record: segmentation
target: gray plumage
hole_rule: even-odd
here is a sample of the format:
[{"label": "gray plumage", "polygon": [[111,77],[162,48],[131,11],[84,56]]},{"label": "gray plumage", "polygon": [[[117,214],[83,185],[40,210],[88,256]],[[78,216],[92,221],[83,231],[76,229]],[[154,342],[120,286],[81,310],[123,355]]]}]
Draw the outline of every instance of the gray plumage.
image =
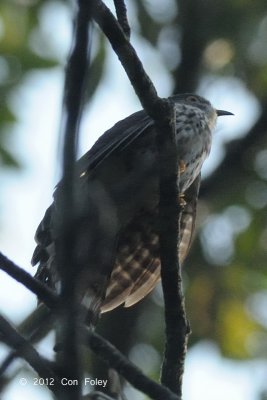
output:
[{"label": "gray plumage", "polygon": [[[77,256],[80,278],[78,290],[81,301],[89,300],[88,306],[96,311],[107,312],[122,304],[127,307],[133,305],[147,295],[155,286],[160,279],[160,263],[158,229],[159,173],[157,158],[156,131],[153,120],[143,111],[139,111],[118,123],[104,134],[86,154],[77,162],[75,172],[75,195],[77,211],[77,220],[82,228],[81,240],[77,249]],[[177,153],[180,167],[180,202],[184,205],[181,217],[179,252],[180,262],[184,260],[191,244],[195,221],[197,199],[199,187],[201,168],[210,151],[212,134],[218,115],[226,115],[231,113],[214,109],[208,101],[197,95],[185,94],[173,96],[169,99],[175,104]],[[38,264],[37,278],[55,288],[59,279],[55,259],[55,250],[57,210],[61,207],[61,187],[59,182],[54,194],[54,202],[48,209],[37,230],[35,238],[37,245],[32,258],[32,265]],[[105,259],[106,266],[102,265],[101,253],[110,254]],[[93,208],[94,212],[89,213],[88,208]]]}]

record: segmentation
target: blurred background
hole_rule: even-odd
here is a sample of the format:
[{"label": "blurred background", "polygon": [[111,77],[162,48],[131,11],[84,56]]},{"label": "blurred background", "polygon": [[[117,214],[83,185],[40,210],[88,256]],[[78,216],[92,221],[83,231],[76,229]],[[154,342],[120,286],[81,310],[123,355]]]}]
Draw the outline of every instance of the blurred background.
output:
[{"label": "blurred background", "polygon": [[[267,8],[264,0],[132,0],[126,2],[132,31],[131,40],[160,95],[164,97],[179,92],[196,92],[208,98],[215,107],[233,112],[236,116],[219,119],[214,137],[212,152],[205,165],[198,209],[197,231],[191,252],[183,267],[186,306],[192,330],[184,378],[184,400],[200,399],[211,400],[267,400],[267,148]],[[34,275],[30,262],[34,246],[34,233],[39,222],[52,199],[53,189],[60,175],[58,141],[61,114],[64,71],[72,40],[72,24],[75,13],[75,2],[55,0],[1,0],[0,8],[0,250],[19,265]],[[116,122],[140,108],[140,104],[116,56],[99,30],[94,27],[92,43],[92,62],[84,115],[82,120],[79,147],[80,155],[89,149],[98,137]],[[162,294],[159,286],[148,299],[129,309],[119,309],[102,317],[98,330],[118,347],[149,376],[158,379],[164,343],[164,327]],[[34,373],[23,361],[15,360],[0,381],[1,399],[10,400],[17,398],[48,400],[53,398],[48,389],[31,384]],[[0,271],[0,311],[17,327],[36,309],[36,298],[20,285]],[[87,362],[88,376],[106,378],[106,368],[88,353]],[[53,333],[49,332],[36,346],[45,357],[53,358]],[[140,400],[145,396],[125,385],[127,399]],[[0,364],[6,357],[9,349],[0,345]],[[22,376],[28,378],[28,385],[20,386],[19,380]],[[104,1],[112,8],[112,1]]]}]

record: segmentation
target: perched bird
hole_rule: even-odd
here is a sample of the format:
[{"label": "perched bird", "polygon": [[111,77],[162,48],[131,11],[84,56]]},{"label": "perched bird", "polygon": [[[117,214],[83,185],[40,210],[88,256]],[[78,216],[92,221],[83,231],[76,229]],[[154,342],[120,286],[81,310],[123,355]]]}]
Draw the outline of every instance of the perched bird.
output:
[{"label": "perched bird", "polygon": [[[119,122],[101,136],[91,149],[75,165],[75,194],[77,213],[77,223],[81,229],[82,234],[76,250],[80,274],[79,293],[81,301],[85,301],[89,294],[90,302],[89,306],[98,312],[110,311],[122,304],[126,307],[133,305],[146,296],[156,285],[160,279],[160,264],[158,225],[159,182],[158,151],[154,121],[143,111],[139,111]],[[191,243],[195,220],[201,168],[210,151],[212,135],[218,116],[231,115],[230,112],[214,109],[208,100],[194,94],[182,94],[169,97],[175,108],[176,122],[176,142],[180,177],[179,184],[180,198],[176,200],[182,205],[178,251],[181,264],[185,258]],[[56,222],[58,209],[62,206],[61,197],[61,183],[54,192],[54,201],[47,211],[37,230],[35,237],[37,245],[32,258],[32,265],[39,264],[36,277],[53,288],[57,287],[59,278],[55,258],[55,242],[57,238]],[[109,266],[103,267],[101,263],[101,253],[109,253]],[[105,231],[110,232],[105,237]]]}]

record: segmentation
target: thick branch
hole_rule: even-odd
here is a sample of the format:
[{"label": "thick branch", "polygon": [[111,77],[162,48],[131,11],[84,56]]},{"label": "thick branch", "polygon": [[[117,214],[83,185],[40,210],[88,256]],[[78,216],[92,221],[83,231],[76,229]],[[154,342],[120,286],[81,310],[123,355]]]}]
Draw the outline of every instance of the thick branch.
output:
[{"label": "thick branch", "polygon": [[181,34],[181,61],[175,73],[175,84],[174,93],[193,92],[195,90],[199,80],[200,67],[202,59],[202,52],[208,39],[207,34],[207,26],[209,26],[208,22],[212,17],[209,8],[212,8],[212,2],[205,2],[197,0],[180,0],[179,5],[179,11],[177,24],[180,24]]},{"label": "thick branch", "polygon": [[[62,351],[58,357],[58,361],[64,370],[64,375],[70,379],[77,379],[80,383],[81,369],[81,360],[78,343],[79,339],[79,335],[77,323],[78,315],[78,308],[75,291],[78,269],[75,259],[75,245],[79,239],[75,218],[78,212],[75,203],[74,166],[76,159],[77,141],[83,100],[89,62],[89,24],[91,17],[91,2],[83,0],[78,0],[78,11],[75,23],[74,44],[67,67],[66,72],[64,104],[66,114],[64,132],[63,173],[61,192],[61,206],[55,218],[54,222],[56,227],[58,240],[55,242],[56,248],[56,261],[61,279],[61,322],[59,328],[62,347]],[[62,400],[70,399],[71,400],[80,399],[81,395],[81,385],[74,385],[66,388],[65,393],[62,392]]]},{"label": "thick branch", "polygon": [[174,107],[170,103],[159,98],[153,85],[146,73],[135,51],[121,30],[116,20],[101,0],[95,0],[94,17],[109,40],[114,50],[117,54],[146,112],[155,120],[158,131],[158,140],[160,175],[160,202],[159,206],[160,226],[161,264],[162,281],[165,305],[166,337],[166,345],[165,356],[162,371],[162,382],[176,393],[181,394],[181,381],[187,342],[187,335],[188,329],[185,314],[181,281],[181,274],[177,251],[179,211],[177,205],[178,194],[177,181],[178,164],[175,139],[175,122]]},{"label": "thick branch", "polygon": [[[161,275],[165,308],[166,338],[164,358],[162,366],[161,377],[161,382],[168,387],[174,392],[181,396],[182,392],[182,380],[187,343],[187,339],[188,331],[183,298],[181,270],[178,258],[177,246],[179,235],[179,215],[180,211],[179,202],[179,192],[177,183],[179,177],[177,177],[178,166],[177,155],[174,136],[172,142],[163,136],[159,136],[158,141],[158,145],[161,150],[159,159],[160,161],[160,199],[159,208],[160,230]],[[171,121],[174,125],[175,118]],[[173,133],[176,129],[173,125]]]}]

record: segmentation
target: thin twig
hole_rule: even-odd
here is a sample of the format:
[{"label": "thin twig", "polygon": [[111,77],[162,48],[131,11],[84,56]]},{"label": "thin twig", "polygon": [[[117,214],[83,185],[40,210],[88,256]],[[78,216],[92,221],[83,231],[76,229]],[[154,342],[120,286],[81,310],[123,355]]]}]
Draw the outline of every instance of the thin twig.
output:
[{"label": "thin twig", "polygon": [[13,351],[9,353],[3,361],[0,367],[0,378],[2,377],[8,368],[11,364],[18,356],[18,355],[17,351]]},{"label": "thin twig", "polygon": [[128,21],[127,14],[127,10],[124,0],[114,0],[114,2],[117,18],[120,25],[124,33],[128,40],[130,39],[131,32],[130,27]]},{"label": "thin twig", "polygon": [[22,284],[28,289],[36,295],[40,301],[44,302],[50,308],[54,308],[58,302],[58,298],[56,294],[50,289],[34,278],[28,273],[23,269],[15,264],[14,262],[7,258],[4,254],[0,252],[0,269],[1,269],[14,279]]},{"label": "thin twig", "polygon": [[159,120],[163,113],[162,108],[164,108],[164,101],[158,97],[156,90],[152,82],[146,73],[140,60],[137,55],[135,50],[126,37],[116,19],[106,5],[100,0],[94,0],[93,17],[103,32],[110,42],[114,50],[121,62],[131,82],[133,87],[137,94],[143,107],[150,116],[155,120]]},{"label": "thin twig", "polygon": [[61,389],[59,380],[51,368],[48,361],[43,358],[39,354],[28,341],[21,336],[9,323],[0,313],[0,340],[2,341],[15,350],[17,354],[18,354],[27,361],[38,374],[39,376],[44,378],[50,380],[51,384],[52,385],[48,385],[49,389],[55,394],[58,395]]}]

